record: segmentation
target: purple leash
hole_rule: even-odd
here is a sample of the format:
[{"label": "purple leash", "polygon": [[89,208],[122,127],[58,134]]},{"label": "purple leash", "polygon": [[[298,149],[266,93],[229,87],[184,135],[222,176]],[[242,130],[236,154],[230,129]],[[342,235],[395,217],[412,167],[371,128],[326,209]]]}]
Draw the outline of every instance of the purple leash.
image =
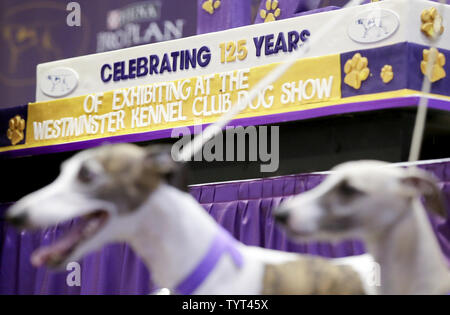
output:
[{"label": "purple leash", "polygon": [[225,253],[229,254],[238,268],[242,267],[243,263],[243,257],[237,248],[238,245],[235,239],[224,229],[220,228],[219,232],[213,241],[208,251],[202,260],[186,279],[179,284],[175,289],[175,292],[182,295],[191,295],[203,282],[214,269],[218,262]]}]

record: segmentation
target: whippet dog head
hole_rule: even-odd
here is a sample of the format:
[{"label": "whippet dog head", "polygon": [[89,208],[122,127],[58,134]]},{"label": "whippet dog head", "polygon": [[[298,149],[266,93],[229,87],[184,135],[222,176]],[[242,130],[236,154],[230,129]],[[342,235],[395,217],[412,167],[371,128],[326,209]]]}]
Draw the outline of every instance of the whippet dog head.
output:
[{"label": "whippet dog head", "polygon": [[431,175],[424,171],[418,169],[390,167],[388,163],[373,161],[358,161],[345,163],[335,168],[330,176],[325,179],[323,183],[314,189],[299,195],[282,203],[274,213],[277,222],[284,226],[289,234],[294,238],[303,239],[310,238],[328,240],[338,240],[350,237],[365,238],[384,233],[411,211],[412,203],[423,197],[428,208],[443,216],[446,214],[441,193],[436,181]]},{"label": "whippet dog head", "polygon": [[129,144],[105,146],[81,152],[62,164],[60,175],[53,183],[21,199],[8,210],[6,219],[20,229],[35,229],[48,227],[74,218],[78,219],[76,226],[66,235],[49,247],[37,250],[32,256],[32,263],[36,266],[47,265],[58,269],[64,267],[68,262],[77,260],[89,252],[97,249],[107,243],[115,241],[127,241],[133,231],[127,219],[139,212],[140,206],[162,182],[175,182],[183,165],[174,162],[171,157],[169,146],[154,146],[143,148]]}]

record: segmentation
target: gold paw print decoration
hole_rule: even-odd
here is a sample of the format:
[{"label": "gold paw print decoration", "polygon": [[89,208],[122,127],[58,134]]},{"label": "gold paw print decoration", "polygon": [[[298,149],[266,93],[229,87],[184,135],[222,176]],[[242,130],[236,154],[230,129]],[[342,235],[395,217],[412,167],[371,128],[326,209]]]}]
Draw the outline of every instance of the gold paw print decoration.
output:
[{"label": "gold paw print decoration", "polygon": [[442,79],[446,77],[446,73],[443,67],[445,66],[446,60],[445,55],[441,53],[435,48],[428,49],[423,49],[423,60],[421,63],[421,70],[424,75],[427,75],[427,66],[429,61],[434,60],[433,64],[431,66],[431,72],[428,76],[429,80],[433,83]]},{"label": "gold paw print decoration", "polygon": [[421,16],[422,23],[421,30],[426,36],[430,38],[434,38],[440,35],[444,32],[443,20],[436,8],[432,7],[433,8],[423,10]]},{"label": "gold paw print decoration", "polygon": [[382,68],[380,76],[383,82],[387,84],[388,83],[392,81],[394,77],[393,67],[390,65],[386,65]]},{"label": "gold paw print decoration", "polygon": [[360,53],[356,53],[351,59],[347,61],[344,67],[344,71],[346,75],[344,79],[345,84],[349,85],[355,89],[360,89],[362,81],[365,81],[368,77],[370,73],[370,69],[368,67],[368,60],[366,57],[362,57]]},{"label": "gold paw print decoration", "polygon": [[262,9],[260,12],[260,16],[264,19],[264,22],[271,22],[276,20],[281,14],[281,9],[277,7],[279,2],[276,0],[267,0],[266,3],[266,9]]},{"label": "gold paw print decoration", "polygon": [[203,3],[202,8],[207,12],[212,15],[215,11],[217,9],[221,6],[221,1],[219,0],[207,0],[207,1]]},{"label": "gold paw print decoration", "polygon": [[24,134],[23,132],[25,128],[25,120],[23,119],[18,115],[17,114],[14,118],[10,119],[9,124],[9,128],[7,131],[7,136],[9,140],[10,140],[12,145],[16,145],[24,139]]}]

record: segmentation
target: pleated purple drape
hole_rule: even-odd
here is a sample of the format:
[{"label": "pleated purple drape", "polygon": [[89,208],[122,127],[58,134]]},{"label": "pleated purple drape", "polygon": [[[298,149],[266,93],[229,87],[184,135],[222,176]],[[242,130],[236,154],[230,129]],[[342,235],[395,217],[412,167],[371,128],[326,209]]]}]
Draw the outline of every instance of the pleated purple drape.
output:
[{"label": "pleated purple drape", "polygon": [[[66,283],[67,272],[55,273],[44,268],[34,269],[29,262],[30,253],[38,246],[48,244],[66,230],[70,223],[39,232],[23,232],[19,234],[2,220],[7,204],[0,208],[0,294],[148,294],[154,287],[151,283],[149,273],[144,265],[126,244],[114,244],[106,246],[100,251],[85,257],[81,262],[81,286],[69,287]],[[275,228],[271,215],[271,209],[287,197],[313,188],[323,180],[324,175],[306,174],[269,179],[210,185],[196,186],[191,188],[191,193],[217,221],[227,229],[238,239],[246,244],[294,252],[315,254],[327,257],[340,257],[364,253],[364,245],[358,241],[348,241],[335,245],[324,243],[295,244],[287,240],[285,235]],[[442,188],[447,200],[448,209],[450,209],[450,162],[428,164],[421,166],[435,174],[441,181]],[[450,261],[450,222],[429,216],[444,252]]]}]

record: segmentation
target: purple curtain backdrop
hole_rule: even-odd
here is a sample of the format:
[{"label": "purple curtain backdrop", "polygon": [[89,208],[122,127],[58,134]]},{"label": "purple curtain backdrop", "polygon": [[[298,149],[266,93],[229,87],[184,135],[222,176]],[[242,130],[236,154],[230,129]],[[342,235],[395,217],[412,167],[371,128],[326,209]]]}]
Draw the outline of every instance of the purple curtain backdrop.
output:
[{"label": "purple curtain backdrop", "polygon": [[[54,273],[44,268],[34,269],[29,262],[30,253],[38,246],[48,244],[66,230],[71,223],[66,224],[37,233],[23,232],[19,234],[2,220],[7,205],[3,205],[3,209],[0,209],[0,294],[147,294],[155,288],[149,280],[150,275],[145,266],[126,244],[114,244],[106,246],[100,251],[85,257],[81,262],[81,287],[68,287],[65,282],[68,272]],[[348,241],[335,245],[324,243],[295,244],[287,240],[286,236],[275,227],[271,215],[271,209],[287,197],[313,188],[323,180],[324,175],[305,174],[269,179],[210,185],[196,186],[191,188],[191,193],[217,221],[227,229],[238,239],[246,244],[294,252],[315,254],[327,257],[340,257],[364,253],[364,245],[358,241]],[[421,167],[433,173],[438,177],[447,201],[447,209],[450,209],[450,161],[423,165]],[[450,222],[429,216],[444,252],[450,262]]]}]

